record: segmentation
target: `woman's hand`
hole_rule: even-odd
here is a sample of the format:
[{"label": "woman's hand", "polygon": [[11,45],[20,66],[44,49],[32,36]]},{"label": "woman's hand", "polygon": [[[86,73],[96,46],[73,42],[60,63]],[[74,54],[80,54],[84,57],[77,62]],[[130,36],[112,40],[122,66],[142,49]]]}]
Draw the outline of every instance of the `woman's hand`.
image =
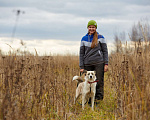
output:
[{"label": "woman's hand", "polygon": [[84,70],[85,69],[80,69],[80,72],[83,72]]},{"label": "woman's hand", "polygon": [[108,65],[105,65],[104,68],[104,72],[107,72],[108,70]]}]

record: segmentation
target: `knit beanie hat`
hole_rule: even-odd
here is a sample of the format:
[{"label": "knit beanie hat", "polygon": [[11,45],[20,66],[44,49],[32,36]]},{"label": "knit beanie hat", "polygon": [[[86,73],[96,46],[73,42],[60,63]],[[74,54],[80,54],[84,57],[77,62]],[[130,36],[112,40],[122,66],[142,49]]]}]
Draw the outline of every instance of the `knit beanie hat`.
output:
[{"label": "knit beanie hat", "polygon": [[97,24],[96,21],[92,20],[91,19],[88,23],[87,28],[91,25],[92,25],[96,26],[97,29]]}]

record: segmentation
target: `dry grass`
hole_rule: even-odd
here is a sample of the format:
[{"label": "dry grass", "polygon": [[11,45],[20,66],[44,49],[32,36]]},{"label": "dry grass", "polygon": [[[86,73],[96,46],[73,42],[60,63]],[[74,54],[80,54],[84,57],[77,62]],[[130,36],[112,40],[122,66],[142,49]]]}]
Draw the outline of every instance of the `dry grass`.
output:
[{"label": "dry grass", "polygon": [[72,74],[78,74],[78,57],[70,56],[62,56],[64,57],[58,56],[53,57],[51,56],[47,57],[27,56],[17,56],[11,55],[9,56],[2,56],[0,59],[0,95],[1,113],[0,118],[7,119],[11,118],[12,119],[30,119],[55,118],[61,116],[65,116],[65,114],[70,112],[72,107],[73,100],[73,96],[75,85],[72,81]]},{"label": "dry grass", "polygon": [[150,119],[150,69],[149,71],[150,65],[150,45],[147,41],[142,42],[139,40],[138,42],[134,42],[135,47],[131,49],[127,49],[123,52],[112,54],[110,60],[110,79],[112,83],[113,89],[114,87],[116,92],[117,98],[117,107],[116,112],[118,120],[119,119],[138,120],[146,120]]},{"label": "dry grass", "polygon": [[82,111],[81,106],[77,105],[73,105],[74,95],[75,95],[76,83],[71,81],[74,75],[79,75],[79,65],[78,56],[67,55],[65,56],[46,56],[22,55],[10,54],[9,56],[5,55],[1,55],[0,60],[0,107],[1,105],[0,114],[0,118],[5,120],[18,119],[30,120],[31,119],[41,119],[45,120],[52,119],[69,119],[73,120],[77,119],[81,120],[88,119],[92,119],[96,120],[103,119],[107,119],[111,120],[118,119],[129,119],[127,120],[136,119],[150,119],[150,87],[150,53],[150,46],[149,44],[146,45],[141,42],[137,42],[134,49],[127,49],[122,52],[113,54],[110,57],[109,68],[109,72],[105,74],[105,95],[104,99],[98,107],[95,107],[95,112],[91,111],[89,105],[86,106],[86,110]]},{"label": "dry grass", "polygon": [[[1,105],[0,114],[0,118],[5,120],[18,119],[30,120],[31,119],[39,119],[39,120],[43,119],[47,120],[48,119],[70,119],[74,120],[79,119],[88,119],[92,118],[96,120],[103,118],[108,118],[113,119],[114,117],[113,110],[114,112],[114,101],[112,96],[109,100],[107,95],[105,98],[105,102],[100,103],[102,104],[96,108],[95,107],[95,112],[92,112],[89,106],[87,104],[86,110],[83,112],[80,105],[73,105],[74,98],[76,86],[76,82],[72,82],[72,77],[75,75],[79,75],[79,63],[78,56],[67,55],[65,56],[47,56],[43,57],[31,55],[25,55],[19,56],[15,54],[11,54],[8,56],[1,55],[0,60],[0,107]],[[106,90],[107,93],[113,96],[115,94],[108,91],[111,90]],[[109,83],[107,78],[107,82]]]}]

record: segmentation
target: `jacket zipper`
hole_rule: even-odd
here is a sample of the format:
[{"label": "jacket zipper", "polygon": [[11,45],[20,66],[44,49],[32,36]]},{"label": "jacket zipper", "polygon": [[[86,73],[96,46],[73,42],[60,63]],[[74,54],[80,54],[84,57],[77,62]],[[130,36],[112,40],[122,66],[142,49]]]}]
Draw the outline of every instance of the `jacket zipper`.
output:
[{"label": "jacket zipper", "polygon": [[101,53],[99,49],[98,51],[100,56],[101,56]]}]

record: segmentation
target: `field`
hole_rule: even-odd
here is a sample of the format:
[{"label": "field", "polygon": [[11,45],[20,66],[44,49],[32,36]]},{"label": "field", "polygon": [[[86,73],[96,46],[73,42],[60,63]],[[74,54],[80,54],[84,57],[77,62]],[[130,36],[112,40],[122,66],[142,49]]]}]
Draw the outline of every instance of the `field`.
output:
[{"label": "field", "polygon": [[80,105],[76,104],[75,106],[73,103],[75,94],[76,84],[78,83],[72,81],[73,75],[79,75],[79,57],[77,56],[67,54],[63,56],[59,55],[53,56],[43,56],[33,55],[25,52],[19,53],[15,52],[11,52],[7,55],[1,53],[0,58],[0,119],[5,120],[58,120],[102,120],[149,120],[150,118],[150,52],[150,45],[145,36],[145,41],[138,41],[134,42],[133,41],[134,45],[126,43],[124,47],[120,47],[120,51],[112,53],[109,57],[109,71],[105,73],[105,81],[104,100],[96,107],[95,105],[95,111],[91,111],[90,106],[86,105],[85,110],[82,110]]},{"label": "field", "polygon": [[110,78],[112,82],[111,82],[116,92],[116,98],[117,107],[116,111],[117,115],[120,119],[137,120],[149,120],[150,118],[150,70],[149,71],[150,63],[150,44],[148,43],[138,41],[140,42],[134,42],[135,47],[134,49],[132,48],[124,50],[125,52],[113,54],[111,58],[110,57],[111,70],[110,72],[111,76]]},{"label": "field", "polygon": [[[65,56],[48,56],[44,57],[34,56],[21,56],[12,55],[8,56],[1,56],[0,60],[1,64],[0,69],[0,107],[1,105],[0,118],[3,119],[61,119],[76,119],[93,118],[95,115],[95,119],[103,118],[107,117],[114,118],[113,112],[114,108],[113,93],[110,92],[110,90],[106,91],[110,96],[106,96],[106,103],[101,103],[107,105],[97,107],[95,112],[90,111],[90,107],[87,106],[88,113],[81,110],[81,106],[77,105],[73,105],[74,98],[76,86],[76,82],[72,82],[72,77],[75,75],[79,75],[79,69],[78,56],[73,56],[69,55]],[[108,108],[105,107],[108,106]]]}]

